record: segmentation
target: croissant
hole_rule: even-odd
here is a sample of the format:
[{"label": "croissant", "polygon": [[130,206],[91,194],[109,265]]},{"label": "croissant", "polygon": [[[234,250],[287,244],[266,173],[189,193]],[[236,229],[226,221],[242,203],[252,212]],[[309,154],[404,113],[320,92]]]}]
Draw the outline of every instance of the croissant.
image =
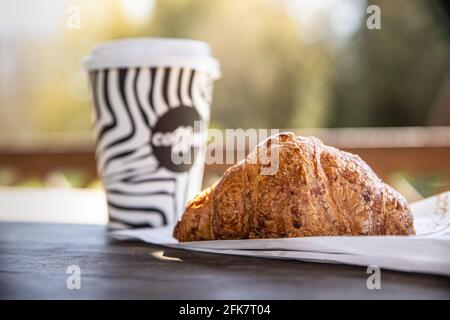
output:
[{"label": "croissant", "polygon": [[[292,133],[282,133],[265,140],[242,161],[229,168],[218,182],[198,194],[189,202],[181,219],[175,226],[173,234],[179,241],[276,238],[293,237],[355,235],[415,235],[412,213],[405,198],[391,187],[383,182],[359,156],[325,145],[315,137],[297,137]],[[259,161],[252,161],[261,152],[278,152],[278,169],[274,175],[261,175],[261,169],[266,165]]]}]

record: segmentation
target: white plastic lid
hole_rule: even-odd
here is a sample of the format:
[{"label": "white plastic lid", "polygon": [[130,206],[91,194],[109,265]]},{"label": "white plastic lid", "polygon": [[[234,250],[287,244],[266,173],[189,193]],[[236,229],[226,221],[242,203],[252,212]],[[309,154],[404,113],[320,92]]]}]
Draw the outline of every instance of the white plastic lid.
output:
[{"label": "white plastic lid", "polygon": [[84,65],[87,70],[92,70],[108,68],[131,67],[157,67],[161,66],[170,67],[179,67],[192,68],[207,73],[214,79],[218,79],[221,75],[219,62],[211,55],[211,50],[208,44],[202,41],[187,39],[163,38],[132,38],[130,39],[117,40],[99,44],[92,49],[91,54],[84,59]]}]

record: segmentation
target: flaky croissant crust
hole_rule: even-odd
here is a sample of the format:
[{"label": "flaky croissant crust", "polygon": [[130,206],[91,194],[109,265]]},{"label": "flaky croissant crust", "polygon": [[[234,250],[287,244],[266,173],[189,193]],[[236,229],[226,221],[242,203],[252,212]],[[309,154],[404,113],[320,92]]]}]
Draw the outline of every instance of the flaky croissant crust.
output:
[{"label": "flaky croissant crust", "polygon": [[[412,214],[405,198],[391,187],[381,181],[366,163],[357,156],[323,144],[320,140],[312,137],[297,137],[292,133],[282,133],[264,141],[244,160],[228,169],[217,183],[198,194],[188,205],[181,219],[174,228],[174,237],[181,241],[190,241],[224,239],[248,239],[294,237],[348,235],[414,235]],[[275,175],[261,175],[262,164],[258,161],[249,161],[261,152],[278,152],[278,169]]]}]

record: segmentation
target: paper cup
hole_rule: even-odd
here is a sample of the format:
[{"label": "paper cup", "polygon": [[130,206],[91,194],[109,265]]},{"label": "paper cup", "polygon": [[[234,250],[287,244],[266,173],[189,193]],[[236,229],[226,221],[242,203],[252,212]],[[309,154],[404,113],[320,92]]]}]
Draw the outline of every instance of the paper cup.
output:
[{"label": "paper cup", "polygon": [[85,67],[89,74],[94,107],[94,132],[96,143],[97,169],[106,190],[111,227],[157,227],[175,223],[182,213],[186,204],[201,187],[205,155],[207,128],[209,120],[212,91],[212,82],[220,77],[219,63],[212,57],[208,44],[199,41],[183,39],[144,38],[113,41],[96,46],[85,60]]}]

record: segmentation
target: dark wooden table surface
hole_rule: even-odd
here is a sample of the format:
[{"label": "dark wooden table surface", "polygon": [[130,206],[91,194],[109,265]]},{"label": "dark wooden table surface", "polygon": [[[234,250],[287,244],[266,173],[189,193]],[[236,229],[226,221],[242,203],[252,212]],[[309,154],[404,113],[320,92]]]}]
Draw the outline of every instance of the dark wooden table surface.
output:
[{"label": "dark wooden table surface", "polygon": [[[213,299],[305,299],[328,298],[334,299],[389,298],[403,299],[412,298],[450,298],[450,278],[428,275],[403,273],[381,270],[381,290],[368,290],[366,284],[368,275],[365,268],[359,267],[241,257],[202,253],[167,248],[136,242],[119,242],[108,239],[105,228],[97,226],[27,223],[0,223],[0,299]],[[71,265],[78,265],[81,270],[81,290],[66,289],[67,268]]]}]

